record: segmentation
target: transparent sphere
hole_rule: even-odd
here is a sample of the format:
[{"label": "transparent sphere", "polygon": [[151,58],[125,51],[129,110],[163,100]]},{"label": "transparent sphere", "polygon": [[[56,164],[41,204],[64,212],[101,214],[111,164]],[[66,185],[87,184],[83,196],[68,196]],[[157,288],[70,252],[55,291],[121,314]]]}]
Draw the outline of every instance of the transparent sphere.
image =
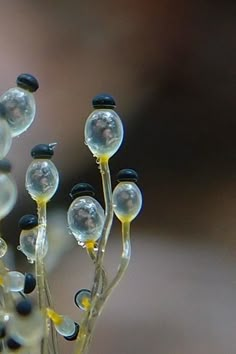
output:
[{"label": "transparent sphere", "polygon": [[[19,240],[20,244],[17,248],[23,253],[24,253],[30,263],[34,262],[36,258],[35,251],[36,243],[38,232],[38,226],[34,228],[29,230],[23,230],[21,231]],[[48,241],[46,237],[45,239],[43,253],[43,259],[46,255],[48,250]]]},{"label": "transparent sphere", "polygon": [[58,172],[55,166],[51,160],[38,159],[34,159],[28,168],[26,175],[26,180],[25,182],[27,190],[33,199],[37,201],[45,201],[45,202],[49,201],[56,191],[58,186],[59,181],[59,177]]},{"label": "transparent sphere", "polygon": [[5,240],[0,237],[0,258],[2,258],[7,252],[7,247],[8,249],[7,244],[5,241]]},{"label": "transparent sphere", "polygon": [[120,182],[115,188],[113,192],[113,204],[114,212],[119,220],[123,222],[127,221],[128,222],[132,221],[138,214],[141,208],[142,204],[142,196],[140,190],[135,183],[131,182]]},{"label": "transparent sphere", "polygon": [[70,318],[66,316],[63,316],[63,321],[59,324],[55,324],[55,328],[58,333],[63,336],[71,336],[75,331],[75,322]]},{"label": "transparent sphere", "polygon": [[16,292],[22,291],[24,288],[25,278],[24,274],[21,273],[17,271],[9,271],[4,277],[4,283],[6,287],[9,291]]},{"label": "transparent sphere", "polygon": [[79,291],[78,291],[75,296],[75,303],[79,309],[80,308],[82,311],[86,311],[90,308],[91,302],[91,291],[87,289],[83,289]]},{"label": "transparent sphere", "polygon": [[11,131],[13,137],[19,135],[25,131],[32,123],[34,119],[36,110],[35,100],[33,94],[28,91],[18,87],[7,90],[0,98],[0,101],[4,106],[6,110],[6,115],[5,117],[10,127]]},{"label": "transparent sphere", "polygon": [[26,316],[21,316],[16,314],[10,319],[8,327],[9,333],[15,339],[22,345],[27,346],[32,346],[40,342],[43,337],[44,333],[44,324],[45,322],[42,313],[36,309],[30,315]]},{"label": "transparent sphere", "polygon": [[102,230],[104,222],[104,211],[100,204],[93,198],[89,196],[85,196],[76,198],[71,204],[68,210],[67,217],[69,227],[74,236],[78,242],[78,243],[82,245],[89,241],[94,241],[98,240],[101,235]]},{"label": "transparent sphere", "polygon": [[0,159],[2,159],[6,156],[10,149],[12,144],[12,137],[10,128],[7,122],[7,121],[2,118],[0,118]]},{"label": "transparent sphere", "polygon": [[0,174],[0,219],[4,218],[7,214],[8,215],[13,208],[16,202],[17,196],[17,188],[15,183],[11,176],[9,174],[1,173]]},{"label": "transparent sphere", "polygon": [[120,146],[122,142],[123,138],[123,126],[121,121],[119,117],[115,111],[110,109],[97,109],[91,113],[86,122],[85,127],[85,143],[90,149],[94,156],[98,157],[105,157],[109,158],[114,155]]}]

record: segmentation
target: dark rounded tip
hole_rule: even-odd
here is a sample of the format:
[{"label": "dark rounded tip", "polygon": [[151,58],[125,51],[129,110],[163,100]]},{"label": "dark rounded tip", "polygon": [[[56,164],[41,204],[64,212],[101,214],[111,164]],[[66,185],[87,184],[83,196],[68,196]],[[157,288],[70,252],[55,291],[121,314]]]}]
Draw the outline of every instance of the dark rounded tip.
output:
[{"label": "dark rounded tip", "polygon": [[132,169],[123,169],[119,171],[117,175],[117,181],[120,182],[137,182],[138,179],[138,175],[136,171]]},{"label": "dark rounded tip", "polygon": [[31,92],[35,92],[39,87],[39,84],[37,79],[32,75],[27,73],[23,73],[18,76],[16,80],[17,86]]},{"label": "dark rounded tip", "polygon": [[30,214],[29,214],[21,217],[18,224],[21,230],[29,230],[37,226],[38,226],[38,220],[37,216]]},{"label": "dark rounded tip", "polygon": [[75,322],[75,330],[73,334],[69,336],[64,336],[65,339],[69,341],[73,341],[76,340],[79,332],[80,327],[78,323]]},{"label": "dark rounded tip", "polygon": [[21,347],[21,344],[11,337],[9,337],[6,342],[8,348],[12,350],[12,351],[17,350]]},{"label": "dark rounded tip", "polygon": [[83,299],[83,295],[89,297],[87,298],[91,298],[91,291],[88,289],[79,289],[81,290],[77,291],[74,297],[74,302],[77,307],[81,309],[81,304],[79,300],[81,300],[81,296]]},{"label": "dark rounded tip", "polygon": [[0,160],[0,172],[4,173],[8,173],[10,172],[12,167],[10,162],[6,159],[2,159],[4,160]]},{"label": "dark rounded tip", "polygon": [[55,144],[39,144],[32,148],[31,152],[31,156],[36,159],[50,159],[54,154],[54,150]]},{"label": "dark rounded tip", "polygon": [[28,316],[32,311],[32,304],[29,300],[23,299],[25,300],[22,300],[16,304],[16,310],[19,315],[24,316]]},{"label": "dark rounded tip", "polygon": [[117,106],[116,105],[114,98],[111,95],[107,94],[99,94],[94,97],[92,101],[92,104],[95,109],[107,108],[108,109],[113,109]]},{"label": "dark rounded tip", "polygon": [[30,273],[26,273],[25,275],[25,279],[23,292],[26,294],[29,294],[33,292],[36,286],[36,279],[34,275]]},{"label": "dark rounded tip", "polygon": [[95,191],[93,187],[89,184],[87,183],[78,183],[71,189],[70,196],[73,199],[75,199],[80,196],[89,196],[94,197],[95,195]]}]

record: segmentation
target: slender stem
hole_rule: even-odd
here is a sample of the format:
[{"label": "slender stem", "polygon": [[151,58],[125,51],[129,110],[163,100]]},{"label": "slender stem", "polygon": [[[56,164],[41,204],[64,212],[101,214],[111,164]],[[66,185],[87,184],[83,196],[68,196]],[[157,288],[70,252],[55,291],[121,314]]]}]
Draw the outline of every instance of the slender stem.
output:
[{"label": "slender stem", "polygon": [[[106,289],[107,285],[107,276],[103,266],[102,267],[102,275],[101,273],[102,278],[101,285],[100,283],[101,289],[98,291],[101,293],[103,293],[104,289]],[[96,265],[96,260],[97,256],[95,251],[94,249],[89,247],[88,249],[87,247],[87,252],[89,256],[95,265]]]},{"label": "slender stem", "polygon": [[39,308],[43,313],[45,317],[45,335],[42,341],[41,346],[41,354],[47,354],[48,350],[47,345],[48,341],[47,324],[48,321],[46,315],[46,293],[45,284],[44,261],[44,251],[46,239],[46,202],[38,202],[38,232],[36,243],[35,252],[35,268],[37,287],[37,292],[38,304]]},{"label": "slender stem", "polygon": [[99,295],[99,289],[102,289],[101,285],[103,277],[103,265],[104,255],[113,220],[112,192],[110,172],[109,168],[108,159],[103,159],[101,157],[99,163],[103,189],[105,206],[105,218],[102,233],[100,238],[98,250],[95,265],[95,273],[93,285],[91,293],[92,298],[91,303],[91,308],[87,311],[86,311],[80,327],[80,329],[75,348],[75,354],[83,354],[87,353],[88,348],[98,314],[98,309],[96,309],[100,306]]},{"label": "slender stem", "polygon": [[[131,255],[130,231],[130,222],[123,222],[122,225],[122,248],[123,248],[122,252],[120,265],[119,265],[117,273],[105,291],[101,296],[102,302],[102,308],[109,297],[111,293],[118,284],[123,276],[129,264]],[[99,312],[99,314],[101,310],[100,308]]]},{"label": "slender stem", "polygon": [[104,196],[105,208],[105,217],[104,224],[99,244],[97,255],[94,280],[92,291],[92,299],[96,295],[102,278],[102,269],[105,251],[112,224],[113,218],[112,192],[111,181],[109,166],[107,159],[100,159],[100,170],[102,181],[103,192]]},{"label": "slender stem", "polygon": [[[51,325],[51,322],[50,325],[50,333],[52,345],[53,350],[53,354],[58,354],[59,352],[58,346],[58,342],[57,333],[54,326]],[[49,308],[54,308],[51,294],[49,286],[48,281],[46,274],[46,272],[44,269],[45,275],[45,281],[46,297],[47,303]]]}]

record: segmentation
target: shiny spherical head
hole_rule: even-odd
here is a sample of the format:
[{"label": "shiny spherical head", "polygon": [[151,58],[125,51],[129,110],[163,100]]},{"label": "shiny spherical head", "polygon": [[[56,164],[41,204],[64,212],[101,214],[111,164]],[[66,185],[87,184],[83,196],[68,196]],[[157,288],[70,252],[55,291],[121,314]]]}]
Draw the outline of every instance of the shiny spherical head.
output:
[{"label": "shiny spherical head", "polygon": [[0,116],[0,159],[2,159],[6,156],[10,149],[12,144],[12,137],[11,130],[7,121]]},{"label": "shiny spherical head", "polygon": [[64,336],[64,338],[68,341],[72,341],[76,340],[79,332],[80,327],[78,323],[74,322],[75,324],[75,330],[73,334],[69,336]]},{"label": "shiny spherical head", "polygon": [[23,230],[30,230],[37,226],[38,226],[38,217],[36,215],[30,214],[28,214],[21,217],[18,224],[20,229]]},{"label": "shiny spherical head", "polygon": [[26,273],[25,275],[25,279],[24,288],[23,290],[24,294],[29,294],[33,292],[36,286],[36,279],[34,275],[30,273]]},{"label": "shiny spherical head", "polygon": [[39,84],[37,79],[32,75],[27,73],[22,73],[24,74],[21,74],[17,77],[16,82],[17,86],[30,92],[35,92],[39,88]]},{"label": "shiny spherical head", "polygon": [[70,318],[66,316],[62,316],[62,322],[61,322],[58,324],[56,324],[54,323],[55,328],[58,333],[63,336],[66,337],[74,335],[76,326],[74,321]]},{"label": "shiny spherical head", "polygon": [[39,144],[32,148],[31,152],[31,156],[36,159],[51,159],[54,154],[54,150],[55,144]]},{"label": "shiny spherical head", "polygon": [[94,109],[99,109],[104,108],[109,109],[113,109],[117,106],[116,105],[114,98],[111,95],[104,93],[95,96],[92,101],[92,106],[93,104]]},{"label": "shiny spherical head", "polygon": [[19,292],[23,290],[24,286],[25,278],[24,274],[21,273],[17,271],[8,271],[4,277],[4,283],[7,290],[14,292]]},{"label": "shiny spherical head", "polygon": [[140,190],[135,183],[131,182],[120,182],[115,188],[113,192],[113,206],[114,212],[118,219],[122,222],[130,222],[137,216],[141,209],[142,205],[142,195]]},{"label": "shiny spherical head", "polygon": [[138,175],[136,171],[132,169],[123,169],[119,171],[117,175],[117,181],[120,182],[137,182],[138,180]]},{"label": "shiny spherical head", "polygon": [[87,196],[83,196],[75,199],[71,204],[68,210],[67,217],[68,225],[70,230],[79,244],[84,245],[90,241],[96,241],[100,238],[104,222],[104,211],[100,204],[93,197]]},{"label": "shiny spherical head", "polygon": [[74,301],[76,306],[83,311],[87,311],[90,307],[91,303],[91,291],[88,289],[81,289],[76,293],[74,297]]},{"label": "shiny spherical head", "polygon": [[31,198],[39,202],[48,202],[52,197],[55,193],[58,187],[59,181],[59,175],[57,170],[55,166],[51,160],[39,158],[35,158],[27,169],[25,185],[27,190],[31,196]]},{"label": "shiny spherical head", "polygon": [[[18,246],[18,250],[19,250],[26,256],[29,263],[34,263],[34,262],[36,258],[35,250],[38,233],[38,229],[39,228],[35,227],[28,230],[22,230],[20,234],[19,241],[20,245]],[[43,259],[46,255],[48,250],[48,242],[47,237],[43,246],[43,253],[42,255]]]},{"label": "shiny spherical head", "polygon": [[101,108],[93,111],[88,118],[85,125],[85,143],[96,158],[107,160],[116,153],[120,146],[122,142],[123,138],[123,126],[120,118],[114,110],[106,108]]},{"label": "shiny spherical head", "polygon": [[89,196],[94,197],[95,195],[95,190],[90,184],[86,183],[79,183],[75,185],[71,188],[70,196],[73,200],[80,196]]},{"label": "shiny spherical head", "polygon": [[0,99],[0,103],[4,106],[5,113],[4,118],[7,122],[10,128],[12,137],[17,136],[27,130],[32,123],[35,117],[36,110],[36,106],[34,97],[32,93],[20,87],[16,87],[10,89],[1,95]]},{"label": "shiny spherical head", "polygon": [[0,219],[4,218],[6,216],[10,213],[14,206],[16,202],[17,196],[17,188],[15,182],[11,176],[8,172],[9,170],[8,171],[9,163],[4,160],[3,159],[0,163],[0,206],[1,204],[0,213]]},{"label": "shiny spherical head", "polygon": [[30,301],[26,299],[19,301],[16,305],[16,311],[18,314],[19,315],[24,317],[25,316],[29,316],[31,313],[33,308],[32,305],[31,301]]},{"label": "shiny spherical head", "polygon": [[8,247],[7,244],[4,239],[0,237],[0,258],[4,257],[7,252]]}]

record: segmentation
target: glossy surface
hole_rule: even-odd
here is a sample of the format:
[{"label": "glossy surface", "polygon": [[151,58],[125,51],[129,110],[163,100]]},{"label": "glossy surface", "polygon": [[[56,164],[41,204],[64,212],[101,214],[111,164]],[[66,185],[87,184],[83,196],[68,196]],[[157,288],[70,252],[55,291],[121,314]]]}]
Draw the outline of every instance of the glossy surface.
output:
[{"label": "glossy surface", "polygon": [[37,201],[49,201],[56,191],[58,186],[59,181],[59,177],[58,172],[55,166],[51,160],[34,159],[28,168],[26,175],[26,188],[33,199]]},{"label": "glossy surface", "polygon": [[[36,226],[35,228],[34,228],[30,230],[23,230],[21,231],[19,241],[20,245],[18,246],[18,250],[19,250],[23,253],[24,253],[30,263],[33,263],[35,260],[35,251],[38,229]],[[45,239],[43,257],[45,257],[47,253],[48,249],[48,243],[47,238]]]},{"label": "glossy surface", "polygon": [[30,92],[21,88],[18,87],[7,90],[0,98],[0,103],[3,104],[6,111],[6,119],[10,127],[12,136],[17,136],[19,135],[29,128],[35,118],[36,108],[34,97]]},{"label": "glossy surface", "polygon": [[121,121],[118,115],[114,110],[108,109],[97,109],[91,113],[86,122],[85,127],[85,143],[90,149],[94,156],[98,157],[105,157],[109,158],[114,155],[120,146],[122,142],[123,138],[123,126]]},{"label": "glossy surface", "polygon": [[0,173],[0,207],[1,205],[0,212],[0,219],[4,218],[7,214],[8,215],[13,208],[16,202],[17,196],[17,190],[16,185],[10,174]]},{"label": "glossy surface", "polygon": [[115,188],[113,192],[113,204],[114,212],[119,220],[123,222],[126,221],[130,222],[137,216],[142,206],[142,197],[141,192],[135,183],[131,182],[120,182]]},{"label": "glossy surface", "polygon": [[69,228],[78,242],[81,244],[83,244],[89,241],[96,241],[100,237],[102,229],[104,222],[104,213],[103,209],[99,203],[92,197],[88,196],[79,197],[74,200],[70,206],[67,215],[68,224]]}]

